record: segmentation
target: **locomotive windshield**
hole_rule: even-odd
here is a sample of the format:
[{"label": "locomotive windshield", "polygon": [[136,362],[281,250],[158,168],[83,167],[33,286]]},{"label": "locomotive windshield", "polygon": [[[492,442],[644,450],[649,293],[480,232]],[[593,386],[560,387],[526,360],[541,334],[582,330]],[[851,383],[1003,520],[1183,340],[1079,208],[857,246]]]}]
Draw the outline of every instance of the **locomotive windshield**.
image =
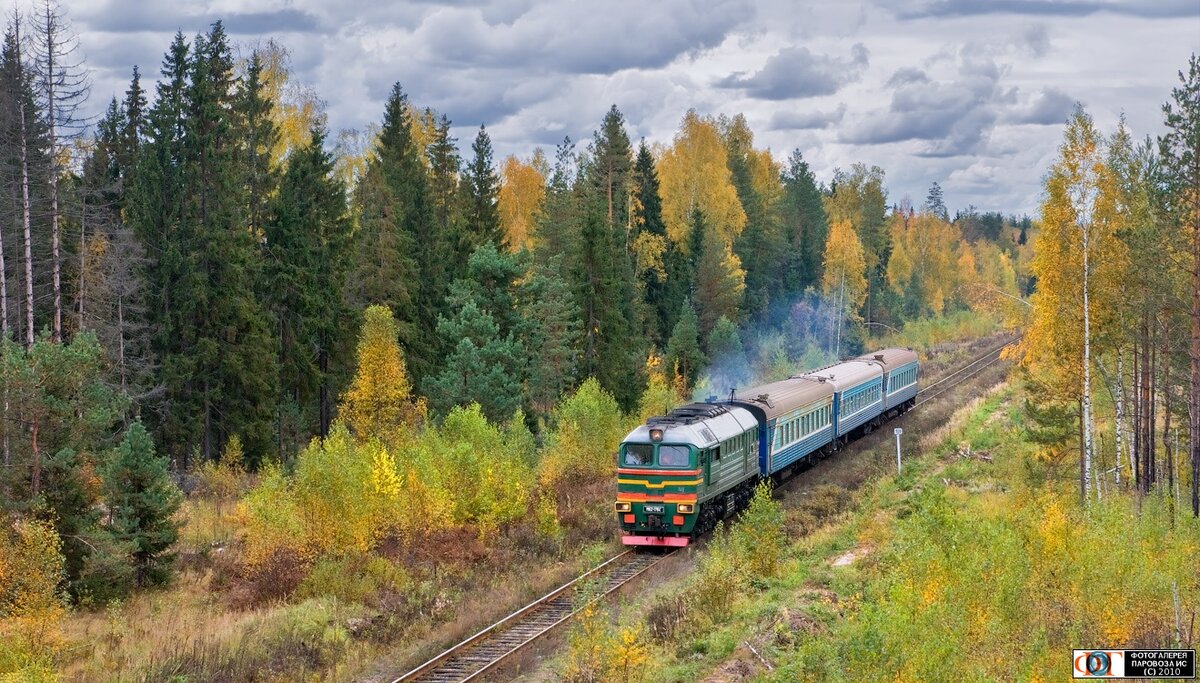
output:
[{"label": "locomotive windshield", "polygon": [[622,465],[638,466],[652,464],[654,446],[651,444],[644,444],[630,443],[624,445],[624,449],[622,460]]},{"label": "locomotive windshield", "polygon": [[660,445],[658,451],[659,465],[663,467],[687,467],[690,463],[690,449],[686,446],[664,445]]}]

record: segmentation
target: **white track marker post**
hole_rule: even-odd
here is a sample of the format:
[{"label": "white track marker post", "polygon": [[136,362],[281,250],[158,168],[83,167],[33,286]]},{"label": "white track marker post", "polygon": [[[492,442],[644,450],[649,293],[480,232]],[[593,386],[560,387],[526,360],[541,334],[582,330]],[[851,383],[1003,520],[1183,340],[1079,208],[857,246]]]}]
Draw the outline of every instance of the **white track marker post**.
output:
[{"label": "white track marker post", "polygon": [[897,426],[894,430],[894,434],[896,438],[896,451],[897,471],[898,477],[901,473],[901,436],[903,433],[903,429]]}]

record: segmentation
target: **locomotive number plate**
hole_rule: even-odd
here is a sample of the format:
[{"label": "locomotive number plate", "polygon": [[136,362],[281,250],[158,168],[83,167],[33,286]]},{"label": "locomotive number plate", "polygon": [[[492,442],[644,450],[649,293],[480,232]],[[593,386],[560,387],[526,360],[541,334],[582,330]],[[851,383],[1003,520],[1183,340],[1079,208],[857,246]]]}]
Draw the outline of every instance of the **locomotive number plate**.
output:
[{"label": "locomotive number plate", "polygon": [[644,505],[643,508],[644,512],[649,513],[664,513],[666,508],[662,505]]}]

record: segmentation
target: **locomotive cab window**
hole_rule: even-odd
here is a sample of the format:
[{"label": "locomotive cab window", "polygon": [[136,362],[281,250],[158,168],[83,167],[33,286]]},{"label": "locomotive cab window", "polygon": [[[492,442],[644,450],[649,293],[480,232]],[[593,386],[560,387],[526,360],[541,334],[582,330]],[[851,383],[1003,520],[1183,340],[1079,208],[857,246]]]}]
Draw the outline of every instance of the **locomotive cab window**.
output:
[{"label": "locomotive cab window", "polygon": [[691,461],[689,448],[687,446],[671,445],[660,445],[658,449],[658,464],[663,467],[686,467],[690,465]]},{"label": "locomotive cab window", "polygon": [[651,464],[653,457],[653,450],[654,448],[652,444],[642,444],[630,443],[623,446],[623,453],[621,461],[623,465],[638,466]]},{"label": "locomotive cab window", "polygon": [[719,461],[721,458],[721,452],[722,450],[720,445],[711,450],[713,454],[712,457],[714,461]]}]

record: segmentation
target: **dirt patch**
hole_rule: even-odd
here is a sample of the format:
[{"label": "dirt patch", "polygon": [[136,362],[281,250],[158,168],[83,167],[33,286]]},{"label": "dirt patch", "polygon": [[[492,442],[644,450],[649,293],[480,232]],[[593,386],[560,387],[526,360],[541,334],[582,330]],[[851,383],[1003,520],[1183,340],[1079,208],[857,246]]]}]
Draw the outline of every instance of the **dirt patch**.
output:
[{"label": "dirt patch", "polygon": [[837,567],[848,566],[852,564],[860,558],[866,555],[870,552],[870,548],[864,547],[861,547],[852,549],[836,558],[832,561],[832,566]]}]

